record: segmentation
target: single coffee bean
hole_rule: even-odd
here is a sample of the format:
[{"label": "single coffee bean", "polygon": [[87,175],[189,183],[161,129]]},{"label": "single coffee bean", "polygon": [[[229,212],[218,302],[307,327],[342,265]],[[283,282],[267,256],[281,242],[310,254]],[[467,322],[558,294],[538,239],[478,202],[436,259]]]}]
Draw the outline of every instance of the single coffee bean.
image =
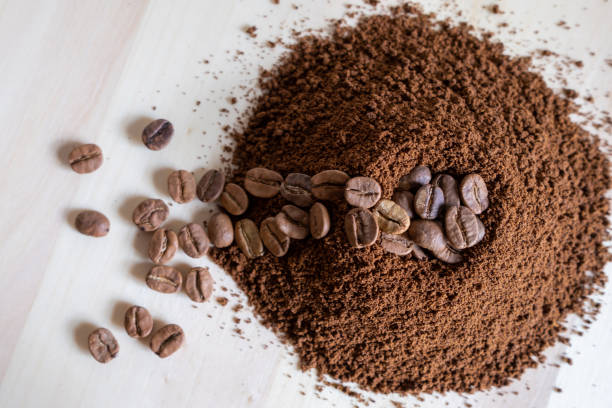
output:
[{"label": "single coffee bean", "polygon": [[279,229],[290,238],[299,239],[303,239],[307,237],[309,233],[309,216],[307,212],[293,205],[286,205],[281,208],[281,212],[275,216]]},{"label": "single coffee bean", "polygon": [[414,242],[405,236],[396,234],[389,234],[381,231],[381,245],[385,251],[401,256],[405,256],[410,254],[413,250]]},{"label": "single coffee bean", "polygon": [[155,332],[151,338],[150,343],[150,347],[154,353],[158,355],[161,358],[165,358],[171,355],[181,347],[184,341],[184,333],[181,327],[175,324],[168,324]]},{"label": "single coffee bean", "polygon": [[156,265],[151,268],[146,278],[146,284],[153,290],[163,293],[175,293],[182,287],[182,275],[178,270],[170,266]]},{"label": "single coffee bean", "polygon": [[414,208],[416,213],[423,219],[433,219],[437,218],[444,205],[444,196],[441,188],[430,184],[425,185],[420,187],[416,193],[414,199]]},{"label": "single coffee bean", "polygon": [[178,245],[178,238],[176,233],[171,230],[160,228],[153,234],[149,244],[148,253],[149,256],[152,261],[157,264],[165,264],[171,260],[177,251]]},{"label": "single coffee bean", "polygon": [[312,188],[312,193],[316,199],[331,201],[336,200],[340,200],[344,198],[346,184],[350,177],[349,175],[344,172],[337,170],[326,170],[317,174],[311,178]]},{"label": "single coffee bean", "polygon": [[208,231],[209,237],[213,245],[218,248],[224,248],[230,246],[234,239],[234,230],[230,216],[220,212],[213,215],[208,222]]},{"label": "single coffee bean", "polygon": [[244,183],[245,189],[251,194],[256,197],[265,198],[270,198],[279,193],[283,179],[279,173],[265,168],[254,168],[247,171]]},{"label": "single coffee bean", "polygon": [[431,184],[439,187],[442,189],[444,198],[445,206],[448,207],[459,206],[460,202],[459,193],[456,180],[451,176],[447,174],[440,174],[435,176]]},{"label": "single coffee bean", "polygon": [[162,119],[157,119],[146,126],[142,133],[142,140],[146,147],[151,150],[158,151],[167,146],[173,136],[174,130],[173,125],[168,120]]},{"label": "single coffee bean", "polygon": [[355,177],[347,181],[346,185],[345,196],[346,201],[351,205],[355,207],[369,208],[375,205],[380,198],[382,192],[381,187],[374,179],[367,177]]},{"label": "single coffee bean", "polygon": [[82,234],[94,237],[101,237],[107,235],[110,229],[110,222],[106,216],[99,212],[91,210],[85,211],[78,214],[75,221],[75,227]]},{"label": "single coffee bean", "polygon": [[309,215],[309,222],[310,232],[313,238],[318,239],[325,237],[328,233],[331,225],[330,221],[330,217],[327,208],[321,203],[317,202],[310,208]]},{"label": "single coffee bean", "polygon": [[223,192],[220,197],[220,203],[226,211],[233,215],[241,215],[247,210],[249,202],[248,197],[245,191],[238,184],[230,183],[226,184]]},{"label": "single coffee bean", "polygon": [[206,301],[211,297],[213,290],[213,284],[214,282],[209,272],[208,268],[197,267],[190,270],[186,277],[184,290],[192,301],[200,303]]},{"label": "single coffee bean", "polygon": [[473,212],[467,207],[461,206],[459,207],[451,207],[447,209],[445,216],[445,229],[447,238],[453,247],[459,250],[474,246],[483,239],[485,233],[485,229],[483,224]]},{"label": "single coffee bean", "polygon": [[407,215],[411,218],[414,218],[415,216],[413,204],[414,200],[414,196],[412,192],[396,189],[392,197],[392,200],[406,211]]},{"label": "single coffee bean", "polygon": [[260,224],[260,237],[265,247],[276,257],[283,257],[288,251],[290,243],[290,238],[280,230],[274,217],[268,217]]},{"label": "single coffee bean", "polygon": [[460,185],[460,194],[464,205],[472,210],[476,214],[480,214],[486,210],[489,206],[488,191],[485,183],[481,176],[474,173],[475,174],[470,174],[464,177]]},{"label": "single coffee bean", "polygon": [[462,256],[454,249],[450,247],[445,236],[441,226],[436,221],[424,220],[416,220],[412,222],[408,232],[410,238],[419,246],[431,251],[435,257],[447,263],[457,263],[462,261]]},{"label": "single coffee bean", "polygon": [[422,186],[428,184],[431,180],[432,175],[430,169],[426,166],[419,165],[414,168],[406,175],[400,178],[399,185],[400,190],[410,191],[414,191],[418,189]]},{"label": "single coffee bean", "polygon": [[169,194],[174,201],[178,203],[186,203],[192,201],[196,195],[196,183],[193,174],[185,170],[176,170],[171,173],[168,178],[168,190]]},{"label": "single coffee bean", "polygon": [[101,363],[106,363],[115,358],[119,351],[119,345],[112,333],[107,328],[98,328],[91,333],[88,338],[88,347],[90,352],[94,359]]},{"label": "single coffee bean", "polygon": [[72,169],[77,173],[81,174],[90,173],[98,169],[103,163],[103,156],[101,148],[94,144],[83,144],[74,148],[69,155],[68,161]]},{"label": "single coffee bean", "polygon": [[242,219],[235,224],[235,239],[237,244],[244,254],[249,258],[256,258],[262,256],[264,253],[264,247],[256,225],[251,219]]},{"label": "single coffee bean", "polygon": [[355,248],[363,248],[371,245],[378,239],[379,229],[375,217],[370,211],[364,208],[354,208],[348,212],[345,218],[345,232],[350,245]]},{"label": "single coffee bean", "polygon": [[195,223],[191,223],[182,227],[178,235],[178,241],[185,254],[193,258],[199,258],[205,255],[209,249],[210,241],[204,229],[201,225]]},{"label": "single coffee bean", "polygon": [[405,210],[400,206],[391,200],[383,199],[378,202],[378,203],[372,211],[377,221],[380,230],[389,234],[400,234],[404,232],[409,228],[410,222],[410,218]]},{"label": "single coffee bean", "polygon": [[298,173],[290,173],[281,185],[280,192],[282,197],[296,205],[302,207],[310,207],[314,202],[311,190],[312,188],[311,177],[307,175]]},{"label": "single coffee bean", "polygon": [[154,231],[160,227],[167,217],[169,213],[169,210],[167,206],[162,200],[156,199],[147,199],[140,203],[134,210],[132,220],[143,231],[150,232]]},{"label": "single coffee bean", "polygon": [[211,169],[204,173],[197,186],[197,195],[200,200],[204,202],[212,202],[218,199],[224,191],[225,183],[225,177],[224,173],[217,170]]},{"label": "single coffee bean", "polygon": [[134,305],[132,306],[126,311],[124,319],[124,326],[128,335],[134,338],[145,338],[151,333],[153,326],[153,320],[148,310],[143,307]]}]

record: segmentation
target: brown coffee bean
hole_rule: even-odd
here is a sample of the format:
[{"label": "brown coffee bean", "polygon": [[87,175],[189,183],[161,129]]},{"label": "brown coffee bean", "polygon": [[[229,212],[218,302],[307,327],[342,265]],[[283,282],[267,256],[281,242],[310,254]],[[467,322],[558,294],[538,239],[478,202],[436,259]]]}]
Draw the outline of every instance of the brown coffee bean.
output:
[{"label": "brown coffee bean", "polygon": [[389,234],[381,231],[381,245],[385,251],[401,256],[405,256],[410,254],[413,250],[414,242],[402,234]]},{"label": "brown coffee bean", "polygon": [[317,199],[331,201],[344,199],[344,196],[347,182],[350,178],[350,176],[344,172],[337,170],[326,170],[317,174],[311,178],[313,196]]},{"label": "brown coffee bean", "polygon": [[90,173],[98,169],[103,163],[103,156],[101,148],[95,144],[83,144],[74,148],[69,155],[68,161],[72,169],[76,172],[80,174]]},{"label": "brown coffee bean", "polygon": [[124,326],[128,335],[134,338],[145,338],[151,333],[153,326],[153,320],[148,310],[143,307],[134,305],[132,306],[126,311],[124,319]]},{"label": "brown coffee bean", "polygon": [[309,216],[307,212],[293,205],[286,205],[281,208],[281,212],[275,216],[279,228],[284,234],[291,238],[298,239],[303,239],[307,237],[309,233]]},{"label": "brown coffee bean", "polygon": [[400,179],[398,188],[401,190],[410,191],[415,191],[424,185],[430,183],[432,177],[431,172],[429,168],[425,166],[419,165],[414,168],[406,175],[401,178]]},{"label": "brown coffee bean", "polygon": [[475,245],[483,239],[485,233],[485,229],[483,224],[473,212],[467,207],[461,206],[448,208],[445,215],[445,229],[447,238],[454,248],[461,250]]},{"label": "brown coffee bean", "polygon": [[101,237],[107,235],[110,229],[110,222],[106,216],[99,212],[91,210],[85,211],[78,214],[75,221],[75,227],[82,234],[94,237]]},{"label": "brown coffee bean", "polygon": [[107,328],[98,328],[91,333],[88,338],[88,347],[90,352],[94,359],[101,363],[107,363],[116,357],[119,351],[119,345],[112,333]]},{"label": "brown coffee bean", "polygon": [[174,231],[161,228],[160,227],[152,236],[148,249],[148,254],[151,260],[157,264],[165,264],[171,260],[177,251],[178,245],[178,239],[177,235]]},{"label": "brown coffee bean", "polygon": [[369,208],[375,205],[380,198],[382,192],[381,187],[374,179],[367,177],[355,177],[347,181],[346,185],[345,196],[346,201],[351,205],[355,207]]},{"label": "brown coffee bean", "polygon": [[350,245],[355,248],[363,248],[371,245],[378,239],[379,229],[374,216],[370,211],[364,208],[354,208],[348,212],[345,218],[345,232]]},{"label": "brown coffee bean", "polygon": [[178,203],[186,203],[192,201],[196,195],[196,186],[193,174],[185,170],[176,170],[171,173],[168,178],[168,190],[169,194],[174,201]]},{"label": "brown coffee bean", "polygon": [[151,268],[146,278],[146,284],[153,290],[163,293],[175,293],[182,287],[182,275],[178,270],[170,266],[156,265]]},{"label": "brown coffee bean", "polygon": [[256,197],[265,198],[270,198],[279,193],[283,178],[279,173],[265,168],[254,168],[247,171],[244,183],[245,189],[251,194]]},{"label": "brown coffee bean", "polygon": [[309,215],[309,222],[310,232],[313,238],[318,239],[325,237],[328,233],[331,225],[330,221],[330,217],[327,208],[321,203],[317,202],[310,208]]},{"label": "brown coffee bean", "polygon": [[208,235],[213,245],[218,248],[224,248],[230,246],[234,239],[234,230],[230,216],[220,212],[213,215],[208,222]]},{"label": "brown coffee bean", "polygon": [[480,214],[486,210],[489,206],[488,191],[485,183],[481,176],[477,174],[469,174],[462,179],[460,186],[460,194],[464,205],[472,210],[476,214]]},{"label": "brown coffee bean", "polygon": [[412,252],[413,256],[418,260],[427,260],[430,258],[429,257],[422,248],[417,245],[413,243]]},{"label": "brown coffee bean", "polygon": [[410,218],[404,209],[393,201],[387,199],[383,199],[378,202],[372,212],[376,219],[380,230],[389,234],[400,234],[406,231],[410,224]]},{"label": "brown coffee bean", "polygon": [[412,192],[407,191],[398,189],[394,191],[392,198],[393,201],[405,210],[407,214],[410,218],[414,218],[415,216],[413,204],[414,200],[414,196]]},{"label": "brown coffee bean", "polygon": [[457,251],[450,247],[445,236],[441,226],[436,221],[424,220],[414,220],[411,225],[408,231],[409,237],[419,246],[429,250],[433,253],[435,257],[447,263],[457,263],[462,261],[462,257]]},{"label": "brown coffee bean", "polygon": [[169,144],[174,132],[173,126],[168,120],[162,119],[157,119],[146,126],[142,133],[142,140],[146,147],[157,152]]},{"label": "brown coffee bean", "polygon": [[302,207],[310,207],[314,202],[311,190],[312,188],[311,177],[307,175],[298,173],[290,173],[285,179],[285,180],[281,185],[280,192],[282,197],[296,205]]},{"label": "brown coffee bean", "polygon": [[192,301],[200,303],[209,299],[212,295],[214,282],[209,272],[208,268],[197,267],[190,270],[186,276],[184,288],[186,293]]},{"label": "brown coffee bean", "polygon": [[201,225],[194,223],[190,223],[181,228],[178,235],[178,239],[180,246],[187,255],[193,258],[199,258],[205,255],[209,249],[210,241],[204,229]]},{"label": "brown coffee bean", "polygon": [[279,229],[275,217],[268,217],[260,224],[260,237],[265,247],[276,257],[282,257],[288,252],[290,244],[290,238]]},{"label": "brown coffee bean", "polygon": [[147,199],[140,203],[134,210],[132,220],[142,230],[148,232],[154,231],[160,227],[167,217],[169,213],[169,210],[167,206],[162,200],[156,199]]},{"label": "brown coffee bean", "polygon": [[225,183],[225,177],[224,173],[217,170],[212,169],[204,173],[197,186],[197,195],[200,200],[204,202],[212,202],[218,199],[224,191]]},{"label": "brown coffee bean", "polygon": [[424,219],[433,219],[437,218],[444,205],[444,196],[441,188],[430,184],[425,185],[420,187],[416,193],[414,199],[414,208],[417,215]]},{"label": "brown coffee bean", "polygon": [[249,202],[248,197],[245,191],[238,184],[230,183],[226,184],[223,192],[220,197],[220,203],[226,211],[233,215],[241,215],[247,210]]},{"label": "brown coffee bean", "polygon": [[262,256],[264,253],[264,247],[256,225],[251,219],[242,219],[235,224],[235,239],[237,244],[244,254],[249,258],[256,258]]},{"label": "brown coffee bean", "polygon": [[175,324],[168,324],[155,332],[151,338],[150,343],[150,347],[154,353],[158,355],[161,358],[165,358],[171,355],[181,347],[184,341],[184,333],[181,327]]},{"label": "brown coffee bean", "polygon": [[447,174],[440,174],[435,176],[431,184],[439,187],[442,189],[444,198],[445,205],[446,207],[459,206],[460,202],[459,194],[456,180],[451,176]]}]

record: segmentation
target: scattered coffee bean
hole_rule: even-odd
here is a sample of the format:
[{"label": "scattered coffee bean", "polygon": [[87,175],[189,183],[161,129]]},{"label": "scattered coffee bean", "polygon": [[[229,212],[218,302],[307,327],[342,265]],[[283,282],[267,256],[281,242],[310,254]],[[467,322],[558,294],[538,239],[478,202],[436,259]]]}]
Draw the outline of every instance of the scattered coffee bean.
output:
[{"label": "scattered coffee bean", "polygon": [[461,198],[465,206],[471,209],[476,214],[480,214],[486,210],[489,206],[488,191],[485,183],[481,176],[474,173],[475,174],[470,174],[464,177],[460,185],[460,190]]},{"label": "scattered coffee bean", "polygon": [[189,223],[181,228],[178,235],[178,239],[180,246],[187,255],[193,258],[199,258],[203,256],[208,252],[210,243],[209,239],[204,229],[201,225],[194,223]]},{"label": "scattered coffee bean", "polygon": [[309,216],[307,212],[293,205],[286,205],[281,208],[281,212],[275,216],[279,228],[284,234],[291,238],[298,239],[303,239],[307,237],[309,233]]},{"label": "scattered coffee bean", "polygon": [[162,200],[156,199],[147,199],[140,203],[134,210],[132,220],[142,230],[148,232],[156,231],[167,217],[169,213],[169,210],[167,206]]},{"label": "scattered coffee bean", "polygon": [[282,197],[296,205],[302,207],[310,207],[313,203],[313,199],[311,190],[312,188],[311,177],[307,175],[299,173],[290,173],[281,185],[280,192]]},{"label": "scattered coffee bean", "polygon": [[213,215],[208,222],[208,235],[213,245],[218,248],[224,248],[230,246],[234,239],[234,229],[230,217],[224,213],[219,212]]},{"label": "scattered coffee bean", "polygon": [[178,203],[186,203],[192,201],[196,195],[196,183],[193,174],[185,170],[176,170],[171,173],[168,178],[168,190],[169,194],[174,201]]},{"label": "scattered coffee bean", "polygon": [[445,205],[446,207],[459,206],[460,202],[459,193],[456,180],[451,176],[447,174],[440,174],[435,176],[431,184],[439,187],[442,189],[444,198]]},{"label": "scattered coffee bean", "polygon": [[249,202],[248,197],[245,191],[238,184],[230,183],[226,184],[223,192],[220,197],[220,203],[226,211],[233,215],[241,215],[247,210]]},{"label": "scattered coffee bean", "polygon": [[146,278],[146,284],[153,290],[163,293],[175,293],[182,287],[182,275],[178,270],[172,267],[163,265],[156,265],[151,268]]},{"label": "scattered coffee bean", "polygon": [[77,173],[81,174],[90,173],[98,169],[103,163],[103,156],[101,148],[94,144],[83,144],[74,148],[69,155],[69,163],[72,169]]},{"label": "scattered coffee bean", "polygon": [[355,177],[347,181],[346,185],[345,196],[346,201],[351,205],[355,207],[369,208],[375,205],[380,198],[382,192],[381,187],[374,179],[367,177]]},{"label": "scattered coffee bean", "polygon": [[126,311],[124,319],[124,326],[128,335],[134,338],[145,338],[151,333],[153,326],[153,320],[148,310],[143,307],[134,305],[132,306]]},{"label": "scattered coffee bean", "polygon": [[184,288],[186,293],[192,301],[200,303],[206,301],[211,297],[213,290],[213,284],[214,282],[209,272],[208,268],[197,267],[190,270],[186,276]]},{"label": "scattered coffee bean", "polygon": [[106,216],[99,212],[91,210],[85,211],[78,214],[75,221],[75,227],[82,234],[94,237],[101,237],[107,235],[110,229],[110,222]]},{"label": "scattered coffee bean", "polygon": [[345,191],[347,182],[350,178],[350,176],[344,172],[337,170],[326,170],[317,174],[311,178],[312,186],[312,192],[315,198],[322,200],[332,201],[335,200],[340,200],[344,198]]},{"label": "scattered coffee bean", "polygon": [[235,224],[235,239],[237,244],[244,254],[249,258],[256,258],[264,254],[264,247],[256,225],[251,219],[242,219]]},{"label": "scattered coffee bean", "polygon": [[106,363],[115,358],[119,351],[119,345],[112,333],[107,328],[98,328],[91,333],[88,338],[88,347],[90,352],[94,359],[101,363]]},{"label": "scattered coffee bean", "polygon": [[142,133],[142,140],[146,147],[157,152],[169,144],[174,132],[173,125],[168,121],[164,119],[157,119],[145,127]]},{"label": "scattered coffee bean", "polygon": [[168,324],[155,332],[151,338],[150,343],[150,347],[154,353],[158,355],[161,358],[166,358],[178,350],[184,342],[184,333],[181,327],[175,324]]},{"label": "scattered coffee bean", "polygon": [[345,232],[350,245],[355,248],[362,248],[373,244],[376,240],[379,233],[379,229],[374,215],[368,210],[364,208],[354,208],[348,212],[345,218]]},{"label": "scattered coffee bean", "polygon": [[485,233],[485,229],[483,224],[473,212],[467,207],[461,206],[448,208],[445,215],[445,229],[447,238],[454,248],[461,250],[475,245],[483,239]]},{"label": "scattered coffee bean", "polygon": [[214,169],[211,169],[204,173],[197,186],[197,195],[200,200],[204,202],[212,202],[218,199],[224,191],[225,183],[225,177],[224,173]]},{"label": "scattered coffee bean", "polygon": [[401,256],[409,255],[413,250],[414,242],[405,236],[396,234],[389,234],[381,231],[381,245],[385,251]]},{"label": "scattered coffee bean", "polygon": [[414,196],[412,192],[404,190],[398,190],[400,189],[394,191],[392,198],[392,200],[405,210],[410,218],[414,218],[415,216],[413,204],[414,200]]},{"label": "scattered coffee bean", "polygon": [[149,256],[152,261],[157,264],[165,264],[171,260],[174,256],[178,247],[178,238],[176,233],[171,230],[160,228],[153,234],[149,244],[148,253]]},{"label": "scattered coffee bean", "polygon": [[309,222],[310,232],[313,238],[318,239],[325,237],[328,233],[331,225],[330,221],[330,217],[327,208],[321,203],[317,202],[310,208],[309,215]]},{"label": "scattered coffee bean", "polygon": [[425,166],[419,165],[414,168],[406,175],[400,178],[399,185],[400,190],[410,191],[414,191],[418,189],[422,186],[428,184],[431,180],[432,175],[430,169]]},{"label": "scattered coffee bean", "polygon": [[247,171],[244,183],[245,189],[251,194],[256,197],[265,198],[270,198],[279,193],[283,178],[279,173],[265,168],[254,168]]},{"label": "scattered coffee bean", "polygon": [[461,262],[463,258],[457,251],[450,247],[442,229],[438,222],[429,220],[416,220],[412,222],[408,232],[410,238],[419,246],[429,250],[439,259],[447,263],[456,263]]},{"label": "scattered coffee bean", "polygon": [[414,208],[416,213],[423,219],[433,219],[437,218],[444,205],[444,196],[441,188],[430,184],[427,184],[420,187],[416,193],[414,199]]},{"label": "scattered coffee bean", "polygon": [[406,231],[410,224],[410,218],[404,209],[393,201],[387,199],[383,199],[378,202],[372,212],[376,219],[380,230],[389,234],[400,234]]},{"label": "scattered coffee bean", "polygon": [[282,257],[287,253],[290,245],[290,238],[280,230],[274,217],[268,217],[260,224],[260,237],[265,247],[276,257]]}]

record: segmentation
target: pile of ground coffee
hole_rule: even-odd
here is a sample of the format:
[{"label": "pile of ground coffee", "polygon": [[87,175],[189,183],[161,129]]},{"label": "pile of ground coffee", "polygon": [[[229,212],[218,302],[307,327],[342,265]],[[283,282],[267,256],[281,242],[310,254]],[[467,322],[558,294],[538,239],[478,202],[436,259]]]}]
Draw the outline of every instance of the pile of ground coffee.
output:
[{"label": "pile of ground coffee", "polygon": [[[293,241],[286,257],[265,256],[249,261],[236,246],[213,250],[212,258],[229,272],[246,294],[262,320],[294,345],[303,366],[379,392],[471,391],[504,384],[535,364],[542,350],[557,340],[563,318],[571,312],[581,313],[585,298],[605,282],[602,266],[611,258],[601,242],[607,239],[609,164],[593,137],[570,121],[571,102],[553,93],[539,75],[529,72],[529,60],[505,56],[503,46],[472,35],[467,25],[452,26],[405,6],[389,15],[364,17],[354,29],[338,25],[330,38],[302,37],[276,68],[262,76],[263,95],[257,102],[245,130],[235,135],[235,181],[240,183],[247,169],[263,166],[283,173],[300,172],[312,175],[328,168],[377,179],[383,187],[383,198],[389,198],[400,177],[419,164],[453,175],[480,173],[489,189],[490,208],[482,217],[487,232],[482,244],[465,251],[465,261],[456,265],[386,254],[380,245],[352,250],[345,239],[342,220],[349,208],[344,204],[329,205],[333,228],[325,239]],[[257,223],[281,210],[282,198],[267,200],[253,199],[249,211],[239,218],[251,218]]]}]

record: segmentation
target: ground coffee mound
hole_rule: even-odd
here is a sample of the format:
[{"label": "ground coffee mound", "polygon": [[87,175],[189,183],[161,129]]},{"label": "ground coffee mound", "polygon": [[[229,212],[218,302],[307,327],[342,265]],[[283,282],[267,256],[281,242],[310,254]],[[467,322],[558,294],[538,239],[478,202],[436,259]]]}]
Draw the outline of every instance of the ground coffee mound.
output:
[{"label": "ground coffee mound", "polygon": [[[482,244],[465,251],[465,261],[455,266],[435,261],[420,261],[385,253],[379,244],[363,249],[350,249],[341,222],[348,209],[345,205],[329,205],[333,229],[325,239],[293,240],[288,254],[280,259],[269,254],[249,261],[236,246],[214,250],[211,256],[231,274],[265,322],[294,345],[304,368],[315,367],[320,372],[380,392],[470,391],[504,384],[534,364],[541,351],[556,341],[567,313],[581,313],[586,296],[605,283],[602,267],[610,257],[602,242],[607,239],[608,202],[603,196],[609,186],[609,163],[592,137],[569,120],[572,103],[552,93],[540,76],[528,71],[529,60],[504,56],[502,45],[472,36],[468,26],[453,27],[406,6],[389,15],[363,18],[356,28],[337,26],[331,38],[308,37],[300,40],[273,71],[262,75],[263,96],[258,100],[245,130],[235,135],[236,180],[239,184],[248,168],[263,166],[283,173],[298,172],[313,174],[329,168],[378,179],[388,199],[400,177],[419,163],[454,175],[480,173],[489,188],[490,207],[482,216],[487,233]],[[246,216],[258,223],[279,211],[284,201],[278,197],[272,200],[253,199]]]}]

